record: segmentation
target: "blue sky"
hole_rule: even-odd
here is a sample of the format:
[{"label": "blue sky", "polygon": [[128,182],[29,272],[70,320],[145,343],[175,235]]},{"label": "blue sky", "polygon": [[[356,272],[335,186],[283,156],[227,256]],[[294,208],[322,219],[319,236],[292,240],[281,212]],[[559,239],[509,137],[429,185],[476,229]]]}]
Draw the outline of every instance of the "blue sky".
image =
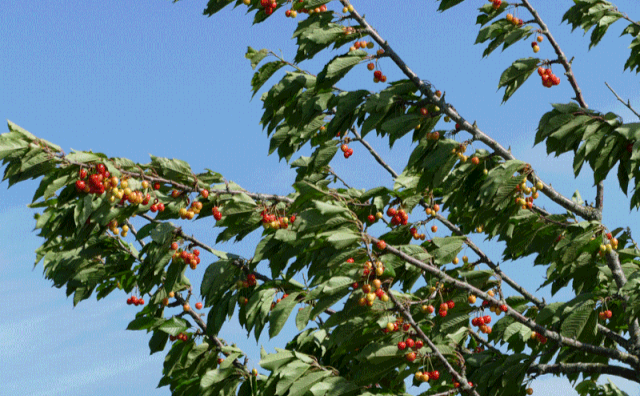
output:
[{"label": "blue sky", "polygon": [[[252,102],[249,81],[253,72],[244,56],[247,46],[280,50],[288,60],[295,55],[295,43],[290,38],[297,22],[279,15],[254,28],[244,10],[227,9],[210,19],[202,15],[206,1],[91,1],[70,3],[59,0],[32,2],[5,0],[0,7],[3,18],[0,30],[0,90],[0,119],[11,121],[65,149],[92,150],[148,163],[150,154],[187,160],[197,172],[209,167],[251,191],[287,194],[296,173],[274,155],[268,157],[268,139],[258,124],[262,112],[258,94]],[[33,211],[26,208],[38,183],[32,180],[7,189],[7,182],[0,183],[0,241],[5,242],[0,250],[0,288],[8,297],[0,307],[3,323],[0,327],[0,362],[14,370],[0,370],[2,395],[169,395],[169,388],[154,389],[161,377],[164,353],[148,354],[149,334],[124,330],[137,310],[125,304],[126,295],[116,292],[97,303],[94,297],[73,308],[72,300],[43,278],[41,265],[33,269],[34,251],[42,241],[33,234]],[[515,59],[533,56],[526,42],[482,59],[483,46],[473,46],[478,29],[475,20],[481,0],[470,0],[443,14],[436,13],[437,2],[355,2],[355,6],[403,58],[414,71],[443,91],[461,114],[506,146],[520,159],[531,162],[542,178],[568,197],[578,188],[585,199],[593,201],[595,193],[587,167],[575,181],[571,169],[572,157],[547,158],[544,146],[531,147],[539,118],[554,102],[565,103],[573,96],[565,77],[559,87],[544,89],[535,75],[505,105],[501,105],[502,91],[496,92],[499,76]],[[589,108],[619,113],[628,123],[637,120],[605,87],[604,80],[639,109],[638,76],[621,70],[628,55],[629,36],[617,38],[625,25],[617,23],[597,48],[588,51],[588,38],[559,23],[571,0],[533,2],[569,58],[575,56],[573,68]],[[355,154],[347,160],[338,155],[332,166],[349,183],[362,189],[381,184],[391,186],[391,179],[359,145],[352,145]],[[620,192],[614,177],[606,180],[604,222],[610,228],[629,225],[637,235],[637,211],[628,212],[628,199]],[[531,267],[531,258],[502,265],[511,276],[533,291],[541,282],[544,269]],[[367,138],[394,169],[401,170],[412,147],[409,138],[398,141],[391,153],[383,141],[371,135]],[[223,329],[221,336],[230,342],[236,342],[251,356],[250,365],[258,366],[259,345],[244,334],[234,320]],[[574,394],[566,380],[545,376],[532,383],[536,395]],[[339,85],[346,89],[360,88],[379,89],[364,66],[354,69]],[[250,257],[259,237],[253,234],[240,244],[222,244],[217,248]],[[185,229],[212,243],[216,234],[209,219],[187,225]],[[269,352],[295,334],[292,322],[271,342],[264,335],[259,341]],[[615,5],[637,19],[638,6],[634,0],[617,0]],[[305,63],[301,66],[316,74],[333,53]],[[402,76],[388,58],[380,63],[390,81]],[[477,241],[489,255],[498,261],[502,246]],[[615,381],[632,396],[640,395],[634,383]],[[197,291],[204,266],[188,274]],[[545,40],[538,57],[551,59],[553,54]],[[544,200],[547,209],[560,213],[558,206]],[[205,256],[204,263],[212,262],[214,257]],[[540,291],[548,298],[549,288]]]}]

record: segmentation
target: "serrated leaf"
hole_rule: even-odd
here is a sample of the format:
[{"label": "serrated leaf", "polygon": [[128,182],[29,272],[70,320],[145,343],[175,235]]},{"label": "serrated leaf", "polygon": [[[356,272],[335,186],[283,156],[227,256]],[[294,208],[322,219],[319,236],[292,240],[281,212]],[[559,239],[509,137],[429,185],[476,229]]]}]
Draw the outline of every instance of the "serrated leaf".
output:
[{"label": "serrated leaf", "polygon": [[537,68],[540,60],[536,58],[524,58],[516,61],[508,68],[503,72],[500,78],[498,89],[502,87],[506,87],[502,103],[504,103],[518,90]]}]

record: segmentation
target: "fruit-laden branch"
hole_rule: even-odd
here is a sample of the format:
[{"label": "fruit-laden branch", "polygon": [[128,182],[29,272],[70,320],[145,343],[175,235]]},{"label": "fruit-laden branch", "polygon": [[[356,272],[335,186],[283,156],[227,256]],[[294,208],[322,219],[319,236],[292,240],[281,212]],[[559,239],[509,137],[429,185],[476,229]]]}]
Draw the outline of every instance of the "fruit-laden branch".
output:
[{"label": "fruit-laden branch", "polygon": [[575,363],[567,364],[562,363],[549,365],[539,364],[533,365],[527,370],[527,374],[537,375],[554,374],[570,374],[574,373],[593,374],[606,374],[621,377],[635,382],[640,383],[640,373],[635,370],[618,366],[612,366],[604,364],[592,363]]},{"label": "fruit-laden branch", "polygon": [[457,372],[443,355],[439,351],[436,346],[431,340],[416,323],[411,314],[395,297],[390,291],[388,294],[390,299],[396,306],[411,326],[413,327],[417,334],[426,344],[443,364],[447,370],[458,383],[460,383],[460,387],[464,390],[475,396],[480,396],[469,384],[465,376]]},{"label": "fruit-laden branch", "polygon": [[[563,345],[578,349],[585,352],[607,357],[623,362],[640,369],[640,360],[637,356],[614,349],[611,349],[580,342],[574,339],[567,338],[553,331],[548,330],[541,326],[531,319],[526,317],[506,304],[507,308],[506,314],[513,317],[517,321],[549,339],[551,339]],[[457,288],[466,290],[481,298],[494,304],[504,304],[481,290],[465,282],[460,281],[450,276],[438,268],[434,266],[427,264],[387,244],[385,250],[409,263],[433,275]],[[366,234],[366,238],[375,243],[379,242],[379,239]]]},{"label": "fruit-laden branch", "polygon": [[[582,93],[578,85],[570,63],[557,42],[546,25],[537,12],[531,5],[528,0],[522,0],[522,3],[532,15],[537,23],[541,28],[543,33],[548,39],[557,54],[560,63],[565,69],[565,73],[576,95],[575,99],[581,107],[587,109],[588,107],[582,95]],[[607,264],[611,271],[618,288],[622,288],[626,283],[626,278],[620,264],[619,259],[616,253],[610,252],[606,258]],[[636,350],[640,350],[640,328],[638,320],[630,317],[629,320],[629,330],[632,344]],[[603,196],[604,192],[603,181],[601,181],[597,184],[596,201],[596,208],[600,213],[600,220],[603,206]]]},{"label": "fruit-laden branch", "polygon": [[[468,238],[464,241],[480,258],[486,264],[505,282],[529,301],[541,309],[546,305],[545,302],[540,300],[533,295],[503,272],[497,264],[493,263],[489,257]],[[356,140],[363,144],[380,165],[384,168],[395,178],[399,175],[389,166],[368,142],[361,137],[355,127],[351,127],[351,130],[356,137]],[[628,340],[599,323],[597,324],[598,330],[607,337],[613,340],[628,351],[630,347],[630,342]],[[453,232],[460,236],[464,235],[458,227],[439,214],[436,213],[431,215],[438,220]],[[542,217],[550,215],[541,209],[536,208]],[[420,205],[426,208],[426,204],[422,199]]]},{"label": "fruit-laden branch", "polygon": [[[436,96],[430,89],[430,84],[422,80],[413,72],[390,46],[364,19],[356,10],[351,12],[354,18],[365,30],[382,48],[385,52],[401,70],[416,86],[419,90],[433,102],[438,103],[443,112],[458,124],[460,128],[467,131],[472,135],[474,139],[480,141],[488,146],[504,159],[509,160],[514,160],[515,158],[510,151],[506,149],[496,141],[483,132],[475,125],[473,125],[466,121],[449,105],[444,100],[444,94],[440,97]],[[538,189],[552,200],[564,208],[588,220],[597,220],[601,219],[601,212],[589,207],[577,204],[570,199],[562,195],[541,180],[530,175],[528,179],[532,182],[540,181],[543,185],[543,189]],[[349,1],[345,0],[339,0],[346,8],[350,5]]]},{"label": "fruit-laden branch", "polygon": [[478,342],[485,346],[491,350],[495,353],[502,355],[503,353],[496,348],[492,346],[489,342],[480,336],[480,335],[470,328],[469,327],[468,331],[471,336]]},{"label": "fruit-laden branch", "polygon": [[[466,238],[465,243],[479,256],[481,260],[489,266],[495,273],[515,290],[519,292],[523,296],[540,308],[544,307],[544,303],[538,299],[517,283],[501,271],[498,265],[492,262],[490,258],[468,238]],[[380,165],[384,167],[395,179],[399,175],[388,165],[368,142],[364,140],[355,128],[351,126],[351,130],[356,137],[356,139],[363,144]],[[431,215],[438,220],[453,232],[460,236],[464,235],[458,227],[439,214],[436,213]],[[420,205],[424,208],[426,208],[426,204],[422,199]]]},{"label": "fruit-laden branch", "polygon": [[[235,255],[232,255],[235,259],[231,261],[231,264],[242,270],[247,275],[250,273],[255,275],[256,279],[266,282],[272,282],[271,278],[256,271],[250,271],[248,267],[244,264],[247,260]],[[182,238],[189,241],[207,251],[215,255],[217,254],[217,251],[210,246],[204,243],[192,236],[185,234],[181,227],[174,226],[174,233]],[[161,223],[160,221],[156,220],[149,216],[141,213],[140,217],[154,223]],[[328,308],[323,312],[330,315],[335,313],[335,310]]]},{"label": "fruit-laden branch", "polygon": [[[546,25],[537,12],[531,5],[528,0],[522,0],[522,3],[532,15],[535,21],[541,28],[543,33],[548,39],[558,57],[558,61],[565,69],[565,74],[575,93],[575,99],[581,107],[587,109],[588,106],[584,99],[580,88],[578,85],[570,63],[557,42]],[[597,184],[596,201],[596,208],[600,213],[600,219],[602,215],[603,204],[604,184],[602,180]]]},{"label": "fruit-laden branch", "polygon": [[571,65],[557,42],[554,38],[547,26],[541,18],[538,13],[531,5],[528,0],[522,0],[522,3],[532,15],[534,17],[535,21],[541,28],[543,33],[548,39],[551,45],[554,49],[559,59],[559,63],[562,64],[565,69],[565,73],[575,93],[576,97],[574,98],[579,104],[583,108],[587,109],[588,107],[582,95],[581,89],[579,87],[573,73]]},{"label": "fruit-laden branch", "polygon": [[[223,343],[216,336],[207,334],[207,327],[203,320],[192,310],[190,309],[184,312],[194,319],[194,320],[202,330],[221,351],[224,346]],[[236,358],[233,362],[234,366],[248,373],[249,371],[247,367],[238,361]],[[182,305],[187,304],[186,300],[182,298],[181,294],[175,293],[175,299]]]},{"label": "fruit-laden branch", "polygon": [[[124,170],[116,166],[121,173],[130,177],[137,177],[150,182],[157,182],[171,185],[174,187],[183,191],[195,192],[199,192],[202,190],[196,186],[188,186],[172,180],[155,175],[149,175],[142,172],[133,172]],[[227,189],[208,189],[209,193],[216,194],[226,194],[235,195],[244,194],[258,201],[272,201],[285,202],[290,204],[295,201],[291,198],[272,194],[254,193],[243,190],[231,190]],[[56,158],[67,164],[83,167],[90,167],[89,164],[74,161],[67,159],[63,152],[60,156]]]}]

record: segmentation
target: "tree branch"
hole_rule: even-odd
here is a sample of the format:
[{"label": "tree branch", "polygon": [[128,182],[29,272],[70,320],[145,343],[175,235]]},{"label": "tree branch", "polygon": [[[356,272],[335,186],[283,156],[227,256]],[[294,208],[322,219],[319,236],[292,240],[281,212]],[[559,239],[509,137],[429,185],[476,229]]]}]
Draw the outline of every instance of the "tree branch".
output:
[{"label": "tree branch", "polygon": [[[440,97],[436,96],[431,90],[431,84],[422,80],[412,71],[389,45],[364,19],[355,9],[352,13],[354,18],[366,31],[374,41],[380,45],[385,52],[401,70],[416,86],[420,90],[422,94],[430,98],[432,102],[438,103],[442,113],[447,115],[460,126],[460,128],[470,133],[474,139],[479,141],[487,145],[503,158],[507,160],[514,160],[515,158],[510,151],[506,149],[479,129],[476,125],[473,125],[466,121],[448,104],[444,100],[444,94]],[[588,220],[599,220],[602,214],[591,208],[577,204],[570,199],[560,194],[551,187],[540,180],[544,186],[540,191],[552,200],[564,208]],[[340,0],[345,7],[351,4],[346,0]]]},{"label": "tree branch", "polygon": [[574,373],[593,374],[605,374],[612,375],[627,379],[635,382],[640,383],[640,374],[635,370],[624,367],[593,363],[577,363],[565,364],[561,363],[548,365],[540,364],[533,365],[527,370],[527,374],[543,375],[548,374],[570,374]]},{"label": "tree branch", "polygon": [[[517,322],[521,323],[540,334],[559,343],[585,352],[608,357],[631,365],[640,369],[640,360],[637,356],[622,352],[616,349],[611,349],[580,342],[574,339],[570,339],[555,332],[546,329],[535,322],[516,311],[506,303],[507,309],[506,314],[513,317]],[[433,275],[457,288],[466,290],[491,303],[498,305],[503,303],[479,289],[465,282],[460,281],[450,276],[435,266],[429,265],[406,254],[387,244],[386,251],[393,254],[407,262]],[[367,239],[376,243],[380,240],[367,234],[366,234]]]},{"label": "tree branch", "polygon": [[464,390],[475,396],[480,396],[472,387],[468,385],[468,381],[465,376],[457,372],[443,355],[439,351],[436,346],[415,322],[411,314],[395,297],[390,291],[388,294],[390,299],[396,306],[408,322],[413,327],[417,334],[426,344],[443,364],[449,373],[460,383],[460,387]]},{"label": "tree branch", "polygon": [[619,101],[623,104],[631,111],[640,119],[640,115],[630,104],[630,100],[628,99],[626,103],[622,100],[622,99],[613,89],[606,81],[605,84],[613,94],[614,94],[618,101]]}]

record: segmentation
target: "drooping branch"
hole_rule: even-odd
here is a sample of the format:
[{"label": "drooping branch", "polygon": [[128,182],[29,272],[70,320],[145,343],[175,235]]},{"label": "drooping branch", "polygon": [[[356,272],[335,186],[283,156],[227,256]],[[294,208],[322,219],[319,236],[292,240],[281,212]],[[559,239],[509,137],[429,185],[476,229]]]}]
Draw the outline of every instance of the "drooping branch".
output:
[{"label": "drooping branch", "polygon": [[[540,334],[559,343],[585,352],[607,357],[629,364],[640,369],[640,359],[634,355],[622,352],[616,349],[611,349],[585,343],[565,337],[553,331],[551,331],[541,326],[531,319],[526,317],[512,308],[507,304],[498,300],[479,289],[465,282],[455,279],[436,267],[425,263],[387,244],[386,250],[410,264],[427,272],[452,285],[457,288],[465,290],[493,304],[499,305],[503,304],[507,306],[507,310],[506,314],[513,317],[516,321],[526,326]],[[367,239],[376,243],[380,240],[370,235],[366,235]]]},{"label": "drooping branch", "polygon": [[587,109],[588,107],[582,95],[581,89],[578,85],[572,70],[571,65],[555,39],[548,28],[535,9],[531,5],[528,0],[522,0],[522,3],[527,10],[531,13],[534,18],[536,23],[541,27],[543,33],[548,39],[559,59],[559,63],[565,68],[565,75],[567,76],[568,80],[572,87],[576,96],[575,99],[581,107]]},{"label": "drooping branch", "polygon": [[475,396],[480,396],[468,383],[468,381],[464,375],[457,372],[440,352],[432,341],[422,330],[417,324],[410,313],[396,298],[390,291],[388,294],[390,299],[396,306],[408,322],[413,328],[417,334],[433,352],[456,381],[460,383],[460,387],[467,392]]},{"label": "drooping branch", "polygon": [[635,370],[623,367],[594,363],[572,363],[568,364],[562,363],[549,365],[539,364],[532,365],[527,371],[527,374],[539,375],[552,374],[566,374],[581,373],[585,375],[592,374],[605,374],[612,375],[627,379],[635,382],[640,383],[640,373]]},{"label": "drooping branch", "polygon": [[[504,159],[509,160],[514,160],[515,158],[510,151],[506,149],[496,141],[483,132],[474,124],[469,123],[448,104],[444,100],[444,95],[438,97],[431,89],[431,84],[422,80],[417,74],[410,69],[400,57],[391,47],[371,26],[355,9],[352,13],[354,19],[359,23],[375,42],[379,44],[385,52],[408,78],[413,82],[423,95],[431,99],[432,102],[438,103],[443,113],[447,115],[455,122],[459,125],[460,129],[465,130],[471,134],[475,140],[482,142],[493,150]],[[535,181],[540,181],[544,186],[539,191],[548,196],[552,200],[564,208],[588,220],[599,220],[601,217],[601,213],[591,208],[576,203],[554,190],[551,186],[536,177]],[[345,0],[340,0],[342,4],[346,7],[350,5],[349,1]],[[534,181],[532,176],[530,181]]]}]

